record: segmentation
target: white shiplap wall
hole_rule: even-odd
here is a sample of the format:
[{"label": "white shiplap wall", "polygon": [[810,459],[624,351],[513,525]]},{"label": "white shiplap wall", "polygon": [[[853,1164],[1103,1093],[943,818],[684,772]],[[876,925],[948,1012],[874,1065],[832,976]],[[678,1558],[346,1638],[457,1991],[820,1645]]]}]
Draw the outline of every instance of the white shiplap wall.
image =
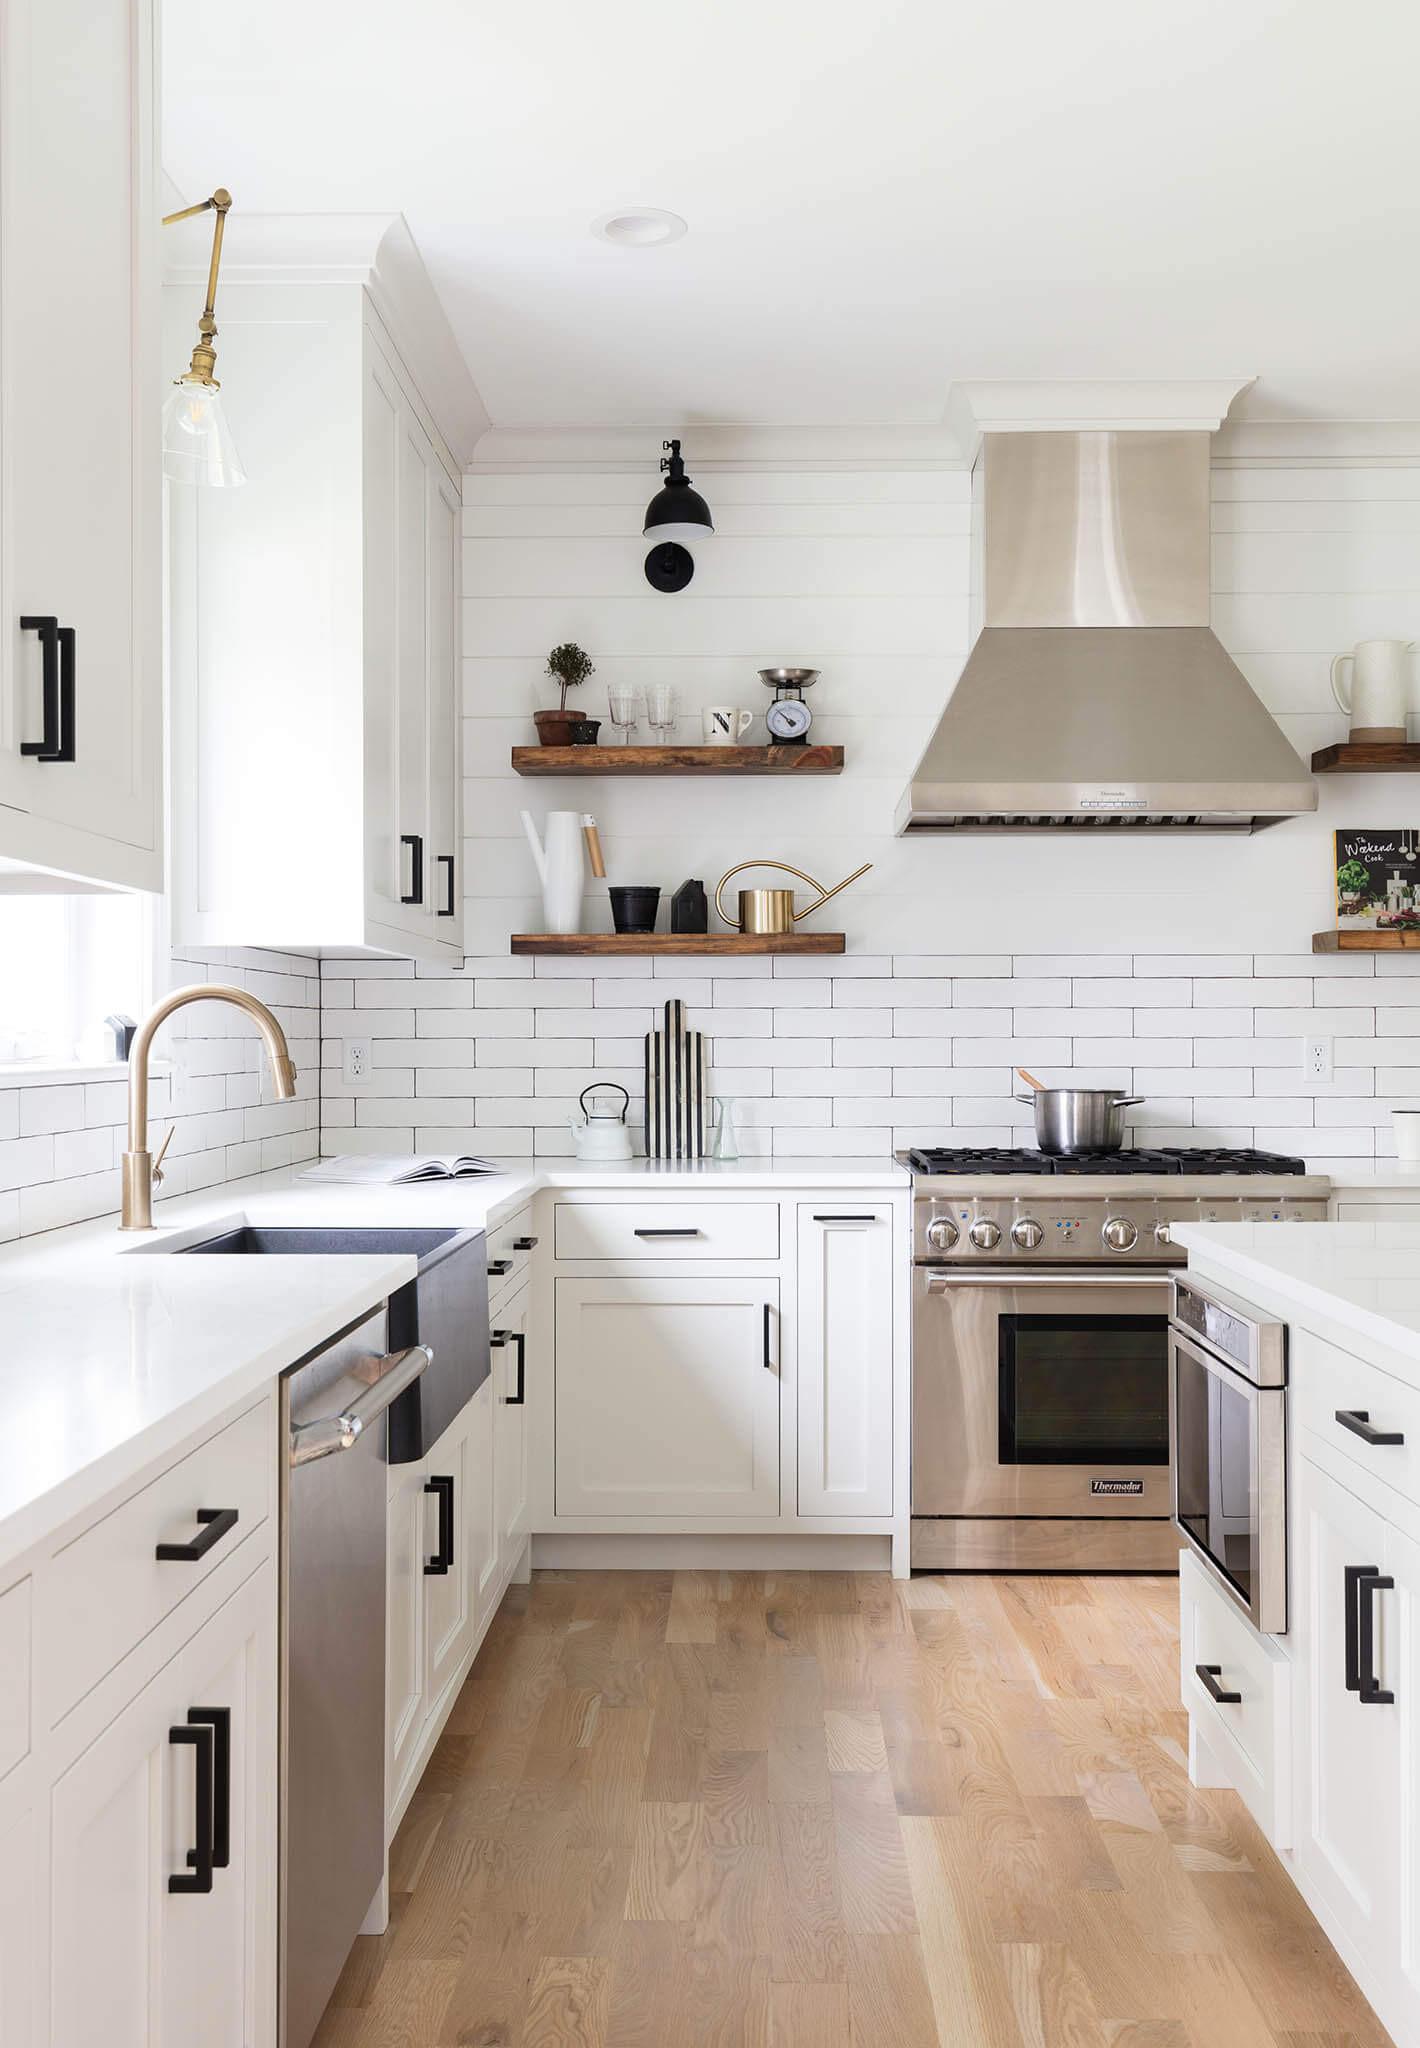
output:
[{"label": "white shiplap wall", "polygon": [[[1389,1106],[1420,1101],[1420,1036],[1407,1001],[1420,987],[1407,962],[1313,959],[1309,934],[1329,923],[1330,831],[1338,824],[1416,823],[1404,780],[1383,777],[1323,779],[1321,813],[1248,839],[1070,837],[893,839],[892,810],[968,648],[969,479],[948,470],[721,469],[697,474],[717,517],[686,593],[658,597],[641,576],[646,475],[617,469],[471,473],[465,488],[465,804],[468,967],[458,976],[325,963],[323,1148],[461,1146],[513,1156],[567,1149],[566,1110],[593,1074],[633,1084],[653,1001],[681,993],[714,1040],[718,1084],[743,1096],[752,1147],[869,1154],[914,1137],[995,1142],[1020,1118],[1009,1098],[1012,1061],[1129,1084],[1151,1096],[1140,1137],[1277,1145],[1326,1160],[1390,1149]],[[1326,682],[1331,654],[1363,636],[1420,637],[1420,467],[1379,465],[1219,466],[1214,475],[1214,614],[1217,630],[1301,753],[1344,734]],[[842,962],[729,962],[703,977],[677,963],[522,962],[507,957],[509,932],[540,927],[535,872],[518,823],[519,809],[591,808],[600,822],[613,880],[675,885],[759,854],[782,857],[830,882],[868,858],[875,870],[822,914],[850,942]],[[833,781],[525,781],[510,774],[508,747],[528,739],[547,648],[577,638],[599,664],[580,705],[603,717],[608,682],[678,684],[690,739],[703,703],[767,701],[754,670],[775,662],[820,666],[816,734],[848,748],[848,772]],[[356,1031],[375,1039],[375,1077],[352,1088],[339,1078],[340,1040]],[[1311,1031],[1335,1038],[1335,1080],[1304,1084],[1300,1042]],[[587,929],[610,927],[604,894],[587,895]]]}]

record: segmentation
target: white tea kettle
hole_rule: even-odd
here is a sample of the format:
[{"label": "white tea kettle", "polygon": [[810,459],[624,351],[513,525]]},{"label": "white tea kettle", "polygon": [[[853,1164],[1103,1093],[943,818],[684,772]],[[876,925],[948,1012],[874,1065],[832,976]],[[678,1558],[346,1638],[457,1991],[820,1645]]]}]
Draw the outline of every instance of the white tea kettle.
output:
[{"label": "white tea kettle", "polygon": [[[625,1121],[629,1105],[629,1092],[618,1083],[592,1083],[578,1097],[583,1119],[572,1116],[568,1118],[577,1160],[601,1163],[629,1160],[633,1157],[631,1132]],[[611,1096],[620,1096],[620,1108],[600,1106]]]}]

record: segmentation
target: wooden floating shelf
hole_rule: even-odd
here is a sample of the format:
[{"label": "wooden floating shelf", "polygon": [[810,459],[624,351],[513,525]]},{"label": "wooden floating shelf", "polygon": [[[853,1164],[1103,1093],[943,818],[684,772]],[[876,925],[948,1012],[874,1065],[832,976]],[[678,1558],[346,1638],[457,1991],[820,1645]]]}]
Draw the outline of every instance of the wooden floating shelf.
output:
[{"label": "wooden floating shelf", "polygon": [[1383,772],[1420,771],[1420,743],[1396,742],[1346,742],[1332,745],[1314,752],[1311,759],[1312,773],[1345,772]]},{"label": "wooden floating shelf", "polygon": [[512,767],[521,776],[597,775],[780,774],[840,774],[845,761],[842,746],[806,743],[799,745],[727,746],[515,746],[511,752]]},{"label": "wooden floating shelf", "polygon": [[1312,948],[1314,953],[1381,952],[1420,950],[1420,930],[1366,930],[1321,932],[1313,935]]},{"label": "wooden floating shelf", "polygon": [[729,932],[722,934],[693,934],[617,933],[560,935],[556,934],[516,934],[510,941],[513,955],[573,956],[664,956],[715,957],[776,954],[807,955],[839,955],[845,952],[845,934],[830,932],[752,935]]}]

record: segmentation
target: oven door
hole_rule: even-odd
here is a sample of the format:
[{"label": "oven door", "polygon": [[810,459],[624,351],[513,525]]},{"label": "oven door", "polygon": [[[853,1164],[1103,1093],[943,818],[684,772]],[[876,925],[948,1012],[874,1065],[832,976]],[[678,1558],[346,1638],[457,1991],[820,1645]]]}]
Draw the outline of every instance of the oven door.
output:
[{"label": "oven door", "polygon": [[916,1516],[997,1516],[1168,1517],[1172,1509],[1169,1476],[1168,1277],[1156,1273],[1080,1272],[1049,1274],[919,1267],[915,1271],[913,1336],[914,1410],[912,1510]]},{"label": "oven door", "polygon": [[1179,1528],[1201,1560],[1261,1633],[1282,1634],[1287,1626],[1285,1387],[1259,1387],[1173,1324],[1169,1329],[1171,1400],[1175,1454],[1174,1515]]}]

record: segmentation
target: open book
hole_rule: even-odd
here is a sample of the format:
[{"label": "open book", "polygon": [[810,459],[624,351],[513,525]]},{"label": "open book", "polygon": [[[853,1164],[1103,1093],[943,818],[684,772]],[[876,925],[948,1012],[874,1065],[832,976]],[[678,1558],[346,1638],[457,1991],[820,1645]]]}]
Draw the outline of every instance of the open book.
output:
[{"label": "open book", "polygon": [[297,1178],[305,1182],[392,1185],[464,1177],[501,1171],[497,1163],[470,1155],[394,1155],[340,1155],[321,1161],[302,1172]]}]

